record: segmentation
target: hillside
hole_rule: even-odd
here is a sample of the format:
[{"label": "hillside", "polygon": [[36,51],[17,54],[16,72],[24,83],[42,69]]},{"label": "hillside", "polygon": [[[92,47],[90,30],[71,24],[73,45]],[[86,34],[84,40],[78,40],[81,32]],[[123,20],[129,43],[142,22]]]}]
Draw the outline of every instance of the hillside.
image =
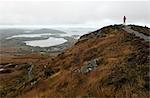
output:
[{"label": "hillside", "polygon": [[[30,97],[47,97],[45,96],[52,97],[92,97],[101,97],[130,98],[149,98],[149,42],[139,37],[134,34],[127,32],[123,29],[125,27],[121,25],[111,25],[102,28],[98,30],[82,36],[80,38],[76,44],[70,48],[66,50],[57,56],[56,57],[40,60],[39,64],[37,60],[34,66],[36,66],[33,73],[34,75],[33,79],[19,88],[15,88],[15,90],[11,91],[4,96],[16,96],[25,98]],[[141,32],[147,36],[150,29],[146,27],[133,26],[137,31]],[[44,69],[40,66],[44,66],[46,65],[49,70],[49,75],[45,77],[44,74],[41,75]],[[34,82],[31,86],[30,84]]]}]

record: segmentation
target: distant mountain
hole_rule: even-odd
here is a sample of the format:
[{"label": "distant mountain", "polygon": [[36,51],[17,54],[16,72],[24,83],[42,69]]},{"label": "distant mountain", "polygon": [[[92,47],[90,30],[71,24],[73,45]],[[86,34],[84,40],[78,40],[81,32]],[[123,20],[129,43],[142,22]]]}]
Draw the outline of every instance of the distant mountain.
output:
[{"label": "distant mountain", "polygon": [[58,34],[62,34],[63,33],[64,35],[65,32],[58,30],[50,29],[45,28],[41,29],[34,30],[30,33],[47,33]]},{"label": "distant mountain", "polygon": [[9,29],[0,29],[0,35],[1,33],[0,40],[7,38],[5,37],[8,37],[19,34],[30,33],[35,33],[36,34],[41,33],[45,33],[58,34],[65,34],[65,32],[59,30],[49,29],[44,28],[42,29],[21,29],[13,28],[15,29],[11,28],[7,28]]}]

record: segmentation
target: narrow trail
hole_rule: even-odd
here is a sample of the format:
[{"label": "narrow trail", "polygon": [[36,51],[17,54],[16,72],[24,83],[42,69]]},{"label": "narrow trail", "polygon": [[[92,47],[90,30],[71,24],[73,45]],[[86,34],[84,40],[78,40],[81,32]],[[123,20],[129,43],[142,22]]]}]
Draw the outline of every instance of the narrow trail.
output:
[{"label": "narrow trail", "polygon": [[131,28],[130,26],[126,26],[122,28],[124,30],[129,33],[134,34],[135,34],[135,36],[139,37],[145,40],[146,41],[150,41],[150,37],[145,35],[142,33],[140,33],[132,29]]}]

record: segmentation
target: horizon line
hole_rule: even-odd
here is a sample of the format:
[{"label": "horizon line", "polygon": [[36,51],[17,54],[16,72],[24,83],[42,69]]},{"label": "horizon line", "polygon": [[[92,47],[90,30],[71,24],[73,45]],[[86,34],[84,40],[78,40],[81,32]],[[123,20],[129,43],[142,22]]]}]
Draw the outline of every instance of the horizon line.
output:
[{"label": "horizon line", "polygon": [[[110,25],[121,25],[121,23],[119,24],[115,23],[117,24],[111,24],[101,25],[103,24],[99,25],[0,25],[0,28],[95,28],[102,27]],[[136,25],[150,27],[150,25],[148,24],[133,23],[128,23],[125,25]]]}]

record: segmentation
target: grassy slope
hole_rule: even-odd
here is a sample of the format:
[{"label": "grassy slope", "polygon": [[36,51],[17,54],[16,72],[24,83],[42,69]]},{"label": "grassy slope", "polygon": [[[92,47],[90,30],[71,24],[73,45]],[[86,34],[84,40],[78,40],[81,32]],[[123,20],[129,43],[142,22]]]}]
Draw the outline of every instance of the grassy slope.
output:
[{"label": "grassy slope", "polygon": [[[56,58],[53,64],[62,68],[59,68],[65,70],[65,72],[61,74],[59,78],[56,79],[60,81],[54,81],[56,84],[51,91],[53,93],[48,93],[48,95],[52,95],[57,96],[55,95],[72,96],[105,96],[132,97],[137,96],[144,97],[148,96],[148,79],[147,81],[149,69],[148,62],[148,57],[149,53],[148,48],[148,43],[136,37],[125,32],[120,29],[120,26],[110,26],[102,29],[102,30],[94,32],[88,35],[83,36],[77,44]],[[99,65],[97,69],[87,74],[84,74],[72,72],[73,69],[79,68],[84,65],[84,63],[90,60],[95,59],[93,58],[98,58],[99,60]],[[103,34],[99,35],[98,36],[98,32],[100,32]]]},{"label": "grassy slope", "polygon": [[[37,85],[30,90],[22,93],[22,97],[26,98],[29,97],[55,96],[66,96],[73,97],[77,96],[79,97],[83,96],[104,97],[109,96],[113,97],[114,96],[119,98],[126,97],[124,98],[136,97],[140,97],[144,98],[149,96],[148,91],[149,93],[149,75],[148,77],[149,71],[149,65],[148,58],[149,52],[148,47],[149,49],[149,43],[136,37],[133,35],[129,34],[121,29],[121,26],[108,26],[96,31],[86,35],[82,36],[78,42],[75,45],[59,55],[54,59],[53,58],[49,65],[55,72],[55,74],[48,78],[40,81]],[[86,62],[91,60],[97,58],[98,62],[97,61],[98,67],[91,72],[85,74],[74,72],[75,69],[80,69]]]}]

